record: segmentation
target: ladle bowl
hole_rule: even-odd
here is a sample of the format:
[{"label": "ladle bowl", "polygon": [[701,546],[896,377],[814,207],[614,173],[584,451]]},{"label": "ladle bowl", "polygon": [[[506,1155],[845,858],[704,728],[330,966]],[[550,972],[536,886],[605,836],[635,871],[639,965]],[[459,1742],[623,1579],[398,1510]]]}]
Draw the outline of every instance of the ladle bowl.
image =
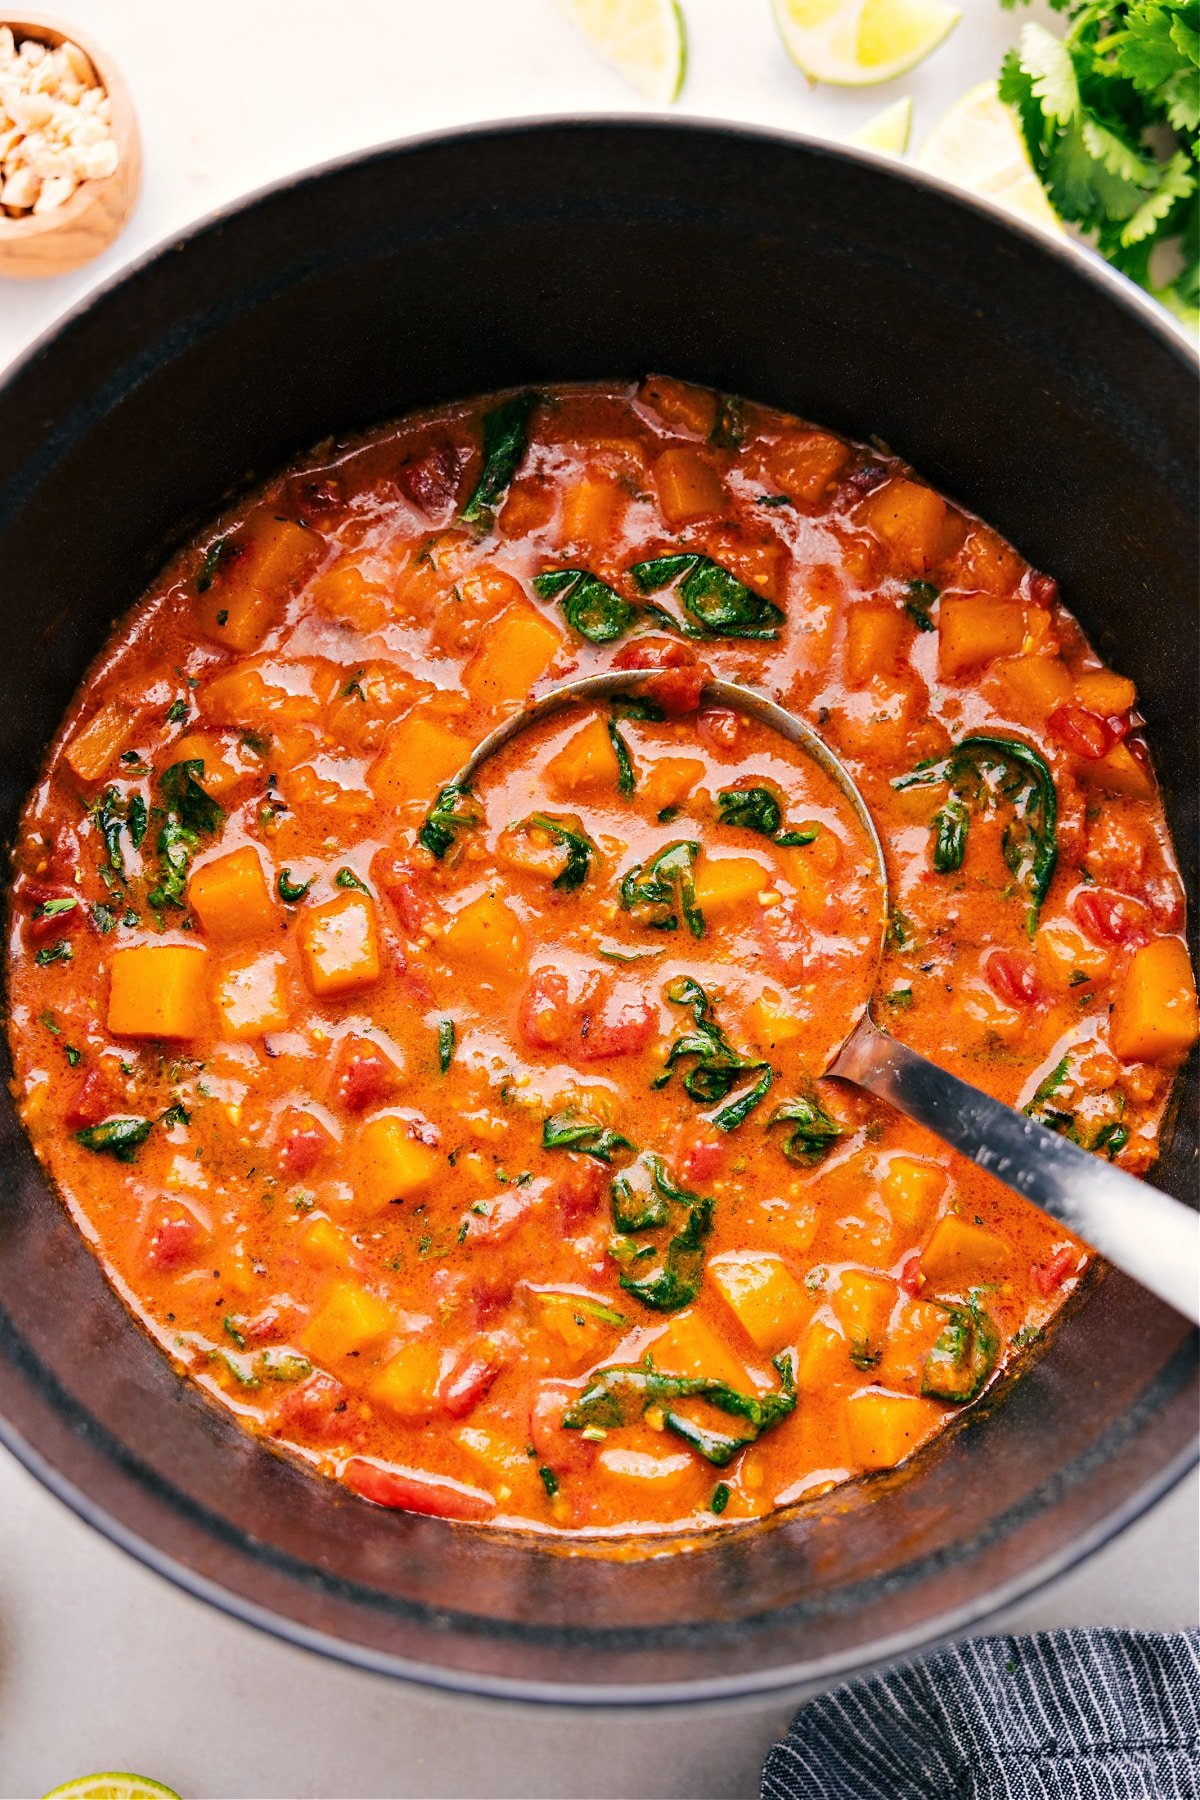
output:
[{"label": "ladle bowl", "polygon": [[[871,1008],[872,980],[864,1006],[824,1073],[861,1087],[890,1104],[1041,1209],[1190,1320],[1200,1323],[1200,1214],[965,1081],[892,1036],[875,1022]],[[700,703],[734,709],[771,728],[808,755],[834,783],[853,809],[870,847],[880,898],[881,929],[875,952],[876,972],[883,953],[889,908],[886,855],[870,810],[846,765],[815,730],[769,697],[735,682],[710,677],[701,692]],[[653,670],[607,672],[554,686],[505,720],[479,743],[450,786],[469,789],[485,763],[522,731],[564,709],[584,702],[653,691]]]}]

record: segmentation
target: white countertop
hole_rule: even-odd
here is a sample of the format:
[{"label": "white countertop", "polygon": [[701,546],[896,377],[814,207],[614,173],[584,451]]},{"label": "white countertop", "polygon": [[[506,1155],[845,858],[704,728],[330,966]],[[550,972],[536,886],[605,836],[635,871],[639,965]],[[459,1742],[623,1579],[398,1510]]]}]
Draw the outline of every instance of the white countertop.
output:
[{"label": "white countertop", "polygon": [[[135,1768],[193,1797],[506,1796],[687,1796],[687,1800],[756,1795],[761,1758],[789,1719],[786,1702],[637,1715],[536,1710],[447,1699],[287,1648],[180,1593],[87,1529],[0,1450],[0,1800],[35,1795],[90,1769]],[[121,240],[86,270],[40,283],[0,283],[0,368],[90,288],[169,233],[242,193],[316,162],[395,137],[488,117],[641,108],[544,0],[341,0],[334,8],[308,0],[48,0],[114,53],[132,87],[146,146],[146,182],[140,210]],[[926,66],[886,88],[857,93],[808,89],[778,45],[766,0],[683,0],[691,34],[688,81],[678,111],[844,136],[902,92],[914,95],[916,143],[966,87],[993,75],[1017,27],[994,0],[961,0],[965,19]],[[1164,1631],[1197,1624],[1200,1489],[1194,1476],[1107,1550],[994,1625],[1011,1631],[1110,1623]]]}]

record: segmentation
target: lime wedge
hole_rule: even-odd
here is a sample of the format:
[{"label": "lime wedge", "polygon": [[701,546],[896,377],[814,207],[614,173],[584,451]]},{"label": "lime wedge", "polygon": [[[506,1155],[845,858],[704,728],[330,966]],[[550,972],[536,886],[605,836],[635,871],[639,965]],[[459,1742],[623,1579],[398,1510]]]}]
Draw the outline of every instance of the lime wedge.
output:
[{"label": "lime wedge", "polygon": [[911,129],[913,106],[911,97],[906,96],[874,115],[848,138],[849,143],[901,156],[907,148]]},{"label": "lime wedge", "polygon": [[773,0],[775,17],[790,57],[812,80],[847,86],[875,85],[886,81],[916,66],[938,46],[962,15],[944,0]]},{"label": "lime wedge", "polygon": [[611,63],[632,87],[657,106],[667,106],[679,96],[686,70],[686,35],[683,17],[676,0],[556,0],[559,7],[607,61]]},{"label": "lime wedge", "polygon": [[176,1793],[157,1781],[128,1772],[104,1772],[78,1778],[54,1789],[44,1800],[180,1800]]},{"label": "lime wedge", "polygon": [[959,185],[1059,235],[1066,235],[1029,161],[1020,128],[1009,108],[1000,100],[994,81],[972,88],[955,103],[936,126],[913,161],[915,166]]}]

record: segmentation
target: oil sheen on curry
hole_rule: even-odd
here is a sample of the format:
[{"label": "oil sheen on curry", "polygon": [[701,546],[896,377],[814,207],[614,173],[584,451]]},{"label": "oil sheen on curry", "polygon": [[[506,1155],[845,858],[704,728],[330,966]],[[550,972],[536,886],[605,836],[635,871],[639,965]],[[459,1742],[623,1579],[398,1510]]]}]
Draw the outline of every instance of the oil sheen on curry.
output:
[{"label": "oil sheen on curry", "polygon": [[[1044,1330],[1087,1266],[1083,1248],[1001,1186],[885,1107],[822,1073],[863,1003],[886,928],[873,1009],[891,1032],[1093,1151],[1139,1173],[1151,1165],[1173,1075],[1197,1033],[1181,888],[1130,681],[1099,663],[1049,577],[890,456],[773,411],[666,378],[621,388],[569,387],[462,403],[317,452],[224,517],[179,557],[117,630],[79,692],[26,809],[16,850],[8,958],[16,1095],[35,1147],[120,1293],[177,1364],[261,1436],[382,1506],[549,1532],[662,1531],[747,1520],[904,1461],[961,1415]],[[765,726],[702,700],[707,673],[758,687],[824,733],[862,787],[887,850],[893,909],[884,922],[860,825],[822,770]],[[609,668],[643,672],[630,693],[540,717],[460,784],[471,749],[533,694]]]}]

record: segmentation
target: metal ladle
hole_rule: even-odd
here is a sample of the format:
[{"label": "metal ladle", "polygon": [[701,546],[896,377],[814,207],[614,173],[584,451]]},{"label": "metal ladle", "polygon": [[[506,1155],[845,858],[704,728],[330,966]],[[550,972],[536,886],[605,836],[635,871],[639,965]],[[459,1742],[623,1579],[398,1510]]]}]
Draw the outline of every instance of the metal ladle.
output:
[{"label": "metal ladle", "polygon": [[[890,1036],[871,1018],[870,999],[825,1073],[855,1084],[884,1100],[1047,1213],[1115,1265],[1192,1321],[1200,1324],[1200,1214],[966,1082]],[[709,679],[700,701],[740,710],[802,748],[834,782],[852,806],[873,853],[883,908],[876,967],[882,958],[889,914],[886,863],[875,824],[859,789],[840,759],[810,727],[766,696],[727,680]],[[577,703],[641,691],[652,671],[615,671],[560,685],[532,701],[483,739],[456,778],[456,785],[468,785],[486,760],[528,726]]]}]

